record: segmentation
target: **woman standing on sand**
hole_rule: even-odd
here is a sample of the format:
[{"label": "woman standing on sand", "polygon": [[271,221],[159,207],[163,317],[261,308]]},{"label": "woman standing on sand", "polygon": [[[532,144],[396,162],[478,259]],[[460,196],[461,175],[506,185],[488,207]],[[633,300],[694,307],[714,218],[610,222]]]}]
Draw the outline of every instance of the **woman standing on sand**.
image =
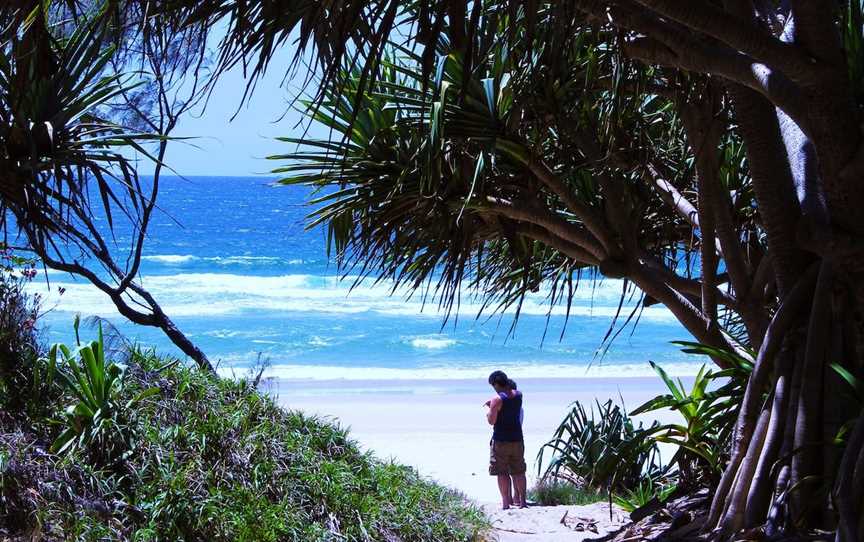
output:
[{"label": "woman standing on sand", "polygon": [[494,371],[489,377],[488,381],[497,394],[483,405],[489,408],[487,419],[488,423],[493,426],[493,434],[490,443],[490,459],[489,474],[497,477],[498,487],[502,497],[502,509],[509,509],[511,505],[522,508],[526,507],[526,464],[524,458],[524,443],[522,429],[522,393],[516,389],[516,384],[502,371]]}]

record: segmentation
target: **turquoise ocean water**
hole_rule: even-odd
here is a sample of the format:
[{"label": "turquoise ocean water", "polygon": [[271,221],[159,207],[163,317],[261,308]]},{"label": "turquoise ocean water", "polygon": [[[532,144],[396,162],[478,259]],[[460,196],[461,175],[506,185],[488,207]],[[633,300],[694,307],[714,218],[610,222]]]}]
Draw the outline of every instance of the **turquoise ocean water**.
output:
[{"label": "turquoise ocean water", "polygon": [[[327,259],[325,231],[304,229],[304,217],[311,209],[303,204],[309,191],[302,187],[272,187],[266,178],[195,177],[164,179],[159,198],[160,209],[152,223],[141,270],[144,284],[181,328],[226,372],[243,371],[261,354],[272,363],[272,375],[306,379],[483,378],[493,367],[514,371],[523,377],[652,375],[648,360],[658,361],[676,374],[694,374],[701,361],[681,353],[669,341],[692,338],[662,306],[642,310],[637,327],[623,330],[604,356],[596,353],[617,309],[623,284],[617,280],[581,281],[564,335],[565,307],[550,307],[542,291],[527,300],[514,334],[509,334],[512,315],[476,317],[481,303],[463,300],[457,320],[445,323],[435,304],[391,292],[390,284],[365,282],[351,290],[352,276],[342,280],[334,264]],[[47,341],[70,340],[73,314],[108,317],[128,337],[171,353],[178,353],[159,330],[137,327],[121,319],[108,298],[82,280],[50,271],[48,290],[43,272],[32,287],[43,292]],[[628,301],[621,312],[625,318],[633,305]],[[116,242],[122,246],[127,237],[119,231]]]}]

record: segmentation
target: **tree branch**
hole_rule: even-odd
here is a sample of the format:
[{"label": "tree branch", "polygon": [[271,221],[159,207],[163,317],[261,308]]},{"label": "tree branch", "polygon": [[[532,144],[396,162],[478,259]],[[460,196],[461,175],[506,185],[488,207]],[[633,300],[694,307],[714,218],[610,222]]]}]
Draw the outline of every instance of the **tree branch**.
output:
[{"label": "tree branch", "polygon": [[[640,251],[639,256],[642,263],[654,271],[667,285],[684,294],[691,296],[698,301],[702,295],[703,287],[701,281],[681,276],[659,262],[656,257],[644,251]],[[721,305],[734,309],[739,305],[739,301],[735,297],[715,286],[713,295]],[[717,276],[717,283],[725,276],[721,274]]]},{"label": "tree branch", "polygon": [[[793,81],[813,83],[819,80],[823,71],[821,67],[799,47],[780,41],[752,19],[741,18],[730,14],[703,0],[634,0],[638,3],[693,30],[703,33],[720,41],[737,51],[741,52],[757,61],[782,71]],[[812,3],[812,0],[805,0],[801,3]]]},{"label": "tree branch", "polygon": [[[636,285],[647,294],[661,302],[674,314],[676,318],[699,342],[729,351],[737,351],[734,345],[727,340],[719,331],[716,326],[708,326],[709,322],[693,304],[678,292],[665,283],[657,272],[644,265],[636,263],[630,266],[629,275]],[[727,368],[729,364],[719,359],[713,359],[721,368]]]},{"label": "tree branch", "polygon": [[733,98],[739,130],[744,141],[755,194],[762,223],[767,235],[767,242],[781,298],[785,296],[796,282],[801,270],[801,255],[795,239],[797,221],[800,215],[800,210],[785,148],[782,141],[775,109],[765,98],[748,89],[735,85],[729,89]]},{"label": "tree branch", "polygon": [[657,41],[653,36],[631,39],[623,47],[628,56],[649,63],[673,67],[689,71],[715,75],[750,88],[765,96],[783,110],[801,126],[805,133],[809,130],[806,101],[799,88],[783,75],[769,69],[765,66],[744,55],[729,49],[712,48],[691,39],[674,42],[671,46]]},{"label": "tree branch", "polygon": [[577,216],[600,243],[608,254],[614,252],[615,246],[611,235],[602,220],[592,208],[577,199],[566,184],[541,161],[533,160],[529,164],[529,169],[536,178],[562,200],[566,207]]},{"label": "tree branch", "polygon": [[592,266],[597,266],[601,262],[584,249],[577,245],[559,237],[536,225],[525,225],[517,228],[517,232],[524,236],[542,243],[557,250],[569,258],[581,264]]},{"label": "tree branch", "polygon": [[[838,2],[810,0],[791,0],[791,20],[795,27],[795,46],[806,49],[810,56],[835,70],[846,70],[845,57],[842,44],[836,29],[837,8]],[[783,40],[787,43],[792,40]]]},{"label": "tree branch", "polygon": [[592,255],[596,260],[601,261],[606,259],[606,253],[602,246],[591,236],[589,232],[548,212],[541,212],[533,209],[529,210],[526,206],[515,207],[511,202],[487,196],[485,204],[479,210],[498,214],[519,221],[540,226],[553,234],[582,248]]},{"label": "tree branch", "polygon": [[648,162],[642,170],[643,178],[652,186],[663,201],[673,210],[695,229],[699,229],[699,222],[698,213],[694,205],[682,195],[672,183],[668,181],[655,164]]}]

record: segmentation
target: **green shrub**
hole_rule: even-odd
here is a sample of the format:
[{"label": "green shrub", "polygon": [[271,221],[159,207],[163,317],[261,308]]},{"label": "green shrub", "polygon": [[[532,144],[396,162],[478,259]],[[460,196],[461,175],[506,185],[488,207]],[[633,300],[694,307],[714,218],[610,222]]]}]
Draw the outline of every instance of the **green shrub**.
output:
[{"label": "green shrub", "polygon": [[[158,388],[152,387],[138,391],[132,398],[124,399],[124,371],[121,366],[106,359],[103,332],[100,324],[97,339],[74,350],[63,344],[56,344],[51,347],[46,364],[75,400],[64,410],[61,425],[65,428],[54,441],[50,449],[54,453],[62,454],[80,449],[89,451],[95,464],[100,466],[109,464],[131,451],[133,435],[135,431],[133,411],[142,400],[159,392]],[[75,331],[78,336],[78,322],[76,318]]]},{"label": "green shrub", "polygon": [[[30,422],[16,428],[0,425],[0,537],[14,538],[38,529],[46,539],[265,541],[395,540],[410,541],[479,541],[489,527],[481,511],[458,494],[420,477],[414,469],[378,459],[361,451],[342,428],[317,418],[280,408],[272,399],[256,392],[252,381],[231,381],[189,369],[175,361],[135,348],[115,364],[126,367],[118,377],[107,361],[88,376],[86,366],[98,367],[103,347],[92,343],[67,356],[58,348],[70,381],[64,385],[65,399],[55,403],[55,418],[66,403],[96,411],[86,391],[93,381],[104,378],[99,396],[106,397],[115,419],[122,419],[135,438],[124,440],[124,452],[115,456],[110,468],[101,467],[92,454],[114,430],[106,427],[101,438],[89,438],[83,446],[68,446],[61,457],[44,451],[46,437],[57,438],[58,428],[51,434],[34,434]],[[70,358],[78,368],[80,380],[66,363]],[[152,389],[157,389],[130,406],[129,401]]]},{"label": "green shrub", "polygon": [[650,478],[645,477],[638,485],[633,488],[624,488],[622,492],[618,493],[613,496],[613,501],[626,512],[630,513],[650,502],[655,497],[662,502],[675,491],[676,485],[672,484],[668,485],[663,485]]},{"label": "green shrub", "polygon": [[[677,342],[684,347],[684,352],[724,358],[732,368],[715,372],[702,367],[696,377],[692,388],[688,391],[680,379],[673,379],[657,364],[650,362],[652,367],[667,387],[671,393],[656,397],[634,410],[633,415],[666,409],[678,412],[682,418],[682,423],[658,425],[648,430],[645,435],[648,440],[675,445],[675,452],[664,470],[676,469],[680,485],[691,487],[716,483],[727,459],[730,438],[752,366],[748,361],[738,355],[695,343]],[[715,390],[708,390],[711,383],[718,380],[726,381]]]},{"label": "green shrub", "polygon": [[544,506],[569,505],[584,505],[603,501],[607,498],[604,493],[593,489],[583,488],[572,483],[561,480],[541,480],[528,492],[529,500]]},{"label": "green shrub", "polygon": [[35,274],[32,263],[15,256],[0,244],[0,411],[16,416],[34,406],[30,400],[33,397],[42,397],[46,391],[41,379],[37,361],[42,351],[37,328],[37,322],[39,314],[39,298],[26,293],[25,287]]},{"label": "green shrub", "polygon": [[[747,360],[736,354],[689,342],[676,342],[688,353],[724,359],[731,368],[715,372],[702,368],[697,375],[692,388],[688,391],[680,379],[673,379],[655,363],[650,363],[670,392],[653,398],[633,411],[631,416],[667,409],[679,412],[683,419],[682,423],[660,424],[656,422],[649,428],[635,427],[628,414],[610,401],[588,411],[577,402],[557,429],[553,439],[538,452],[538,473],[542,467],[544,453],[553,453],[542,479],[568,481],[571,486],[611,490],[620,506],[633,510],[655,497],[663,499],[674,486],[693,487],[716,482],[726,460],[731,434],[752,366]],[[674,445],[675,452],[667,464],[660,464],[659,443]],[[709,390],[714,381],[723,382],[715,389]]]},{"label": "green shrub", "polygon": [[636,486],[645,475],[652,476],[660,471],[659,453],[656,443],[643,438],[644,432],[641,423],[636,427],[627,413],[610,400],[604,404],[596,403],[597,411],[587,411],[578,401],[573,404],[571,410],[559,426],[552,439],[541,448],[537,456],[538,473],[542,471],[544,456],[548,453],[552,454],[542,479],[563,479],[577,486],[601,490]]}]

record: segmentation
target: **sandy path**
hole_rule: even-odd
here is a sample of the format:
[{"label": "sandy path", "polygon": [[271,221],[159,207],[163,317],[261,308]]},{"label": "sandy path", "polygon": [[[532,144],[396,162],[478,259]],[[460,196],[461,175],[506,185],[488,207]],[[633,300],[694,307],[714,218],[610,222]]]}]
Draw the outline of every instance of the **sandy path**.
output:
[{"label": "sandy path", "polygon": [[[627,514],[613,505],[611,521],[609,503],[596,503],[591,505],[579,506],[534,506],[524,509],[501,510],[498,505],[488,504],[482,505],[493,525],[492,539],[501,542],[577,542],[592,538],[597,538],[618,529],[629,521]],[[592,525],[596,528],[597,533],[591,530]],[[566,512],[566,521],[562,522]]]},{"label": "sandy path", "polygon": [[[270,389],[283,405],[334,418],[351,428],[351,436],[380,457],[391,457],[403,463],[415,466],[420,473],[456,489],[483,506],[493,525],[493,539],[502,542],[576,542],[601,536],[617,529],[630,519],[619,509],[614,507],[611,522],[608,503],[579,506],[534,507],[501,511],[495,479],[487,474],[489,429],[482,404],[490,395],[488,386],[483,381],[303,381],[277,380],[270,383]],[[537,471],[533,461],[541,445],[550,438],[572,401],[579,400],[586,404],[623,396],[629,410],[665,390],[658,378],[586,378],[582,379],[519,379],[519,386],[526,394],[525,442],[530,485]],[[593,521],[598,533],[588,530],[578,531],[571,528],[580,522],[586,525]],[[566,511],[568,525],[560,523]]]},{"label": "sandy path", "polygon": [[[402,463],[414,466],[424,475],[459,490],[477,502],[494,502],[499,498],[495,480],[487,473],[490,429],[482,405],[492,394],[484,381],[298,381],[278,380],[270,383],[270,389],[283,405],[334,418],[351,428],[351,437],[382,458],[393,458]],[[588,405],[598,398],[601,402],[623,395],[629,410],[664,391],[659,378],[519,379],[519,388],[525,392],[525,458],[529,465],[529,485],[533,483],[537,472],[535,461],[538,450],[552,435],[573,400],[579,400]]]}]

